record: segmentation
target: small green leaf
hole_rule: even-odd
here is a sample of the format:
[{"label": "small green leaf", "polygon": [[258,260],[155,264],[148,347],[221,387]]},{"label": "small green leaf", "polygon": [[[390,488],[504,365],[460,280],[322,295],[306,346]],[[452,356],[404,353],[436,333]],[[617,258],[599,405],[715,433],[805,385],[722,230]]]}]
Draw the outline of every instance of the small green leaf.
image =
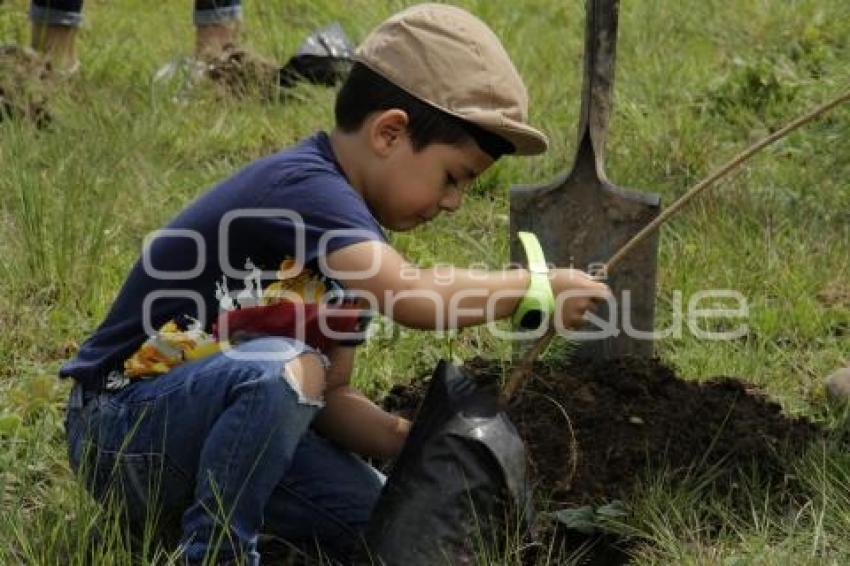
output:
[{"label": "small green leaf", "polygon": [[603,530],[605,521],[624,517],[628,515],[626,508],[622,501],[618,500],[613,501],[595,509],[591,506],[587,505],[582,507],[563,509],[552,513],[553,517],[568,528],[579,532],[586,535],[590,535]]},{"label": "small green leaf", "polygon": [[613,501],[596,509],[596,514],[599,518],[606,519],[615,519],[625,517],[628,515],[628,511],[622,501],[618,500]]},{"label": "small green leaf", "polygon": [[597,529],[594,512],[592,506],[583,506],[576,508],[563,509],[553,513],[554,518],[570,529],[575,530],[584,534],[593,534]]}]

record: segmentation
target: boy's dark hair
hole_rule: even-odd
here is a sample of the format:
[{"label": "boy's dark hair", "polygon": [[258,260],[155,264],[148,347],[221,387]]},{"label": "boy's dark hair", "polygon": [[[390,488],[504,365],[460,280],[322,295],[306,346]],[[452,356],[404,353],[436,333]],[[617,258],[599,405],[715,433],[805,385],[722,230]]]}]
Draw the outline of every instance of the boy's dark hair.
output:
[{"label": "boy's dark hair", "polygon": [[370,113],[396,108],[405,111],[409,118],[408,131],[414,151],[420,151],[432,143],[459,144],[471,137],[483,151],[495,159],[515,151],[513,144],[498,135],[489,132],[474,124],[451,115],[413,96],[361,63],[355,63],[337,96],[335,107],[336,126],[344,132],[351,132],[360,128]]}]

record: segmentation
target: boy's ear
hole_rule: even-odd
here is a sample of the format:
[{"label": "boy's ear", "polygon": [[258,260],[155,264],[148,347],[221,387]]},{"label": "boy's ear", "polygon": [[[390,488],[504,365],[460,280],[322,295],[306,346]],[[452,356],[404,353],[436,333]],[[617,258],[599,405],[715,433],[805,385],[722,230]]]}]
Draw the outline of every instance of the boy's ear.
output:
[{"label": "boy's ear", "polygon": [[369,131],[370,142],[374,151],[380,155],[385,156],[392,152],[397,146],[407,135],[407,127],[409,123],[409,118],[406,112],[400,109],[389,109],[380,112],[376,115],[371,124]]}]

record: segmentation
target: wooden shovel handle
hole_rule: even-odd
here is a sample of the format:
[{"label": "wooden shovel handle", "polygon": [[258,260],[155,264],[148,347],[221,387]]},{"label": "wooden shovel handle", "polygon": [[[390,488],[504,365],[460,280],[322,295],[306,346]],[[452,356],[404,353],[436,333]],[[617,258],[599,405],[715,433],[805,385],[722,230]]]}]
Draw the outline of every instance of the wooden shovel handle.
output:
[{"label": "wooden shovel handle", "polygon": [[[741,165],[759,151],[785,137],[790,133],[844,102],[850,100],[850,89],[794,120],[737,155],[706,178],[695,185],[631,239],[612,256],[601,271],[608,274],[623,258],[647,237],[677,213],[693,198],[715,184],[719,180]],[[503,391],[503,399],[508,402],[530,377],[534,362],[545,349],[557,333],[551,323],[544,335],[535,342],[523,356],[520,362],[513,370]]]}]

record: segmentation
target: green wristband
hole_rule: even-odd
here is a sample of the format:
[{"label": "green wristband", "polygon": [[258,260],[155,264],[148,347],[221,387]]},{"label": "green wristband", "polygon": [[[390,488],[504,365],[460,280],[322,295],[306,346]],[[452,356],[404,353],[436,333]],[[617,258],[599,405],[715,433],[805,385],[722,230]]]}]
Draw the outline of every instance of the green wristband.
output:
[{"label": "green wristband", "polygon": [[548,275],[549,271],[541,246],[536,236],[530,232],[519,232],[518,236],[525,252],[530,278],[530,283],[525,295],[518,306],[512,318],[514,326],[526,329],[535,329],[540,327],[545,315],[551,316],[555,308],[554,297]]}]

